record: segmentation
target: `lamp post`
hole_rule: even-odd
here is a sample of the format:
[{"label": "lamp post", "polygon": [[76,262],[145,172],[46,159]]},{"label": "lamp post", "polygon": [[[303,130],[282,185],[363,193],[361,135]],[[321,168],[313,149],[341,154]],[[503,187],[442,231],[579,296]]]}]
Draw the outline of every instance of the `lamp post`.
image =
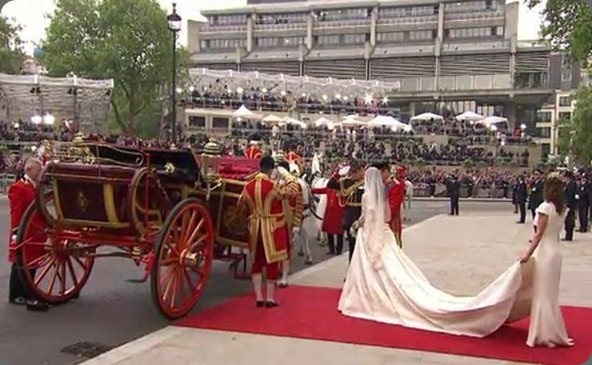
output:
[{"label": "lamp post", "polygon": [[177,134],[176,128],[177,126],[176,96],[177,90],[177,36],[181,29],[181,24],[182,18],[177,14],[176,9],[176,3],[173,3],[172,13],[167,16],[168,28],[172,33],[173,56],[172,79],[171,98],[172,108],[171,112],[172,116],[171,121],[172,125],[171,126],[172,142],[176,144]]}]

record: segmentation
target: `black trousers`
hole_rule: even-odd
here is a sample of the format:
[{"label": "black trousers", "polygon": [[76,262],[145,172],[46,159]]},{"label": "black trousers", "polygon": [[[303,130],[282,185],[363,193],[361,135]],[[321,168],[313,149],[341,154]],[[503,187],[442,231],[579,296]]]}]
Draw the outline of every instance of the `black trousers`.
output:
[{"label": "black trousers", "polygon": [[450,214],[453,215],[459,215],[459,197],[457,196],[452,196],[454,197],[450,197]]},{"label": "black trousers", "polygon": [[533,220],[535,219],[536,213],[536,209],[529,209],[531,212]]},{"label": "black trousers", "polygon": [[330,253],[334,253],[338,255],[342,253],[343,247],[343,242],[344,238],[343,234],[335,235],[337,234],[327,234],[327,238],[328,240],[327,242],[329,250]]},{"label": "black trousers", "polygon": [[569,241],[573,240],[573,236],[575,225],[575,213],[573,209],[569,209],[565,220],[565,240]]},{"label": "black trousers", "polygon": [[587,232],[588,230],[588,214],[589,208],[587,205],[583,205],[578,207],[579,228],[580,232]]},{"label": "black trousers", "polygon": [[[11,267],[9,286],[9,301],[13,301],[18,298],[23,298],[29,300],[35,300],[34,296],[30,293],[23,279],[23,274],[19,265],[13,263]],[[30,272],[34,278],[35,273],[35,269],[31,269]]]},{"label": "black trousers", "polygon": [[355,247],[356,236],[351,234],[351,228],[354,223],[360,218],[361,214],[361,207],[346,206],[344,213],[342,224],[344,231],[348,241],[349,255],[349,259],[350,263]]},{"label": "black trousers", "polygon": [[526,218],[526,205],[523,201],[522,203],[518,203],[519,213],[520,215],[519,222],[524,223]]}]

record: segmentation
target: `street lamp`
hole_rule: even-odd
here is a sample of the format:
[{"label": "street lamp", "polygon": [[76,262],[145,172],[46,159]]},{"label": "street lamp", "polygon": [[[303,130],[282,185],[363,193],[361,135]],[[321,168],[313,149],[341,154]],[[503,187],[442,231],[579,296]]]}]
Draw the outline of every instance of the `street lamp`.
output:
[{"label": "street lamp", "polygon": [[171,128],[172,138],[172,142],[176,143],[177,132],[176,131],[176,122],[177,118],[176,105],[177,83],[177,37],[181,29],[181,24],[182,18],[177,14],[176,9],[176,3],[173,3],[172,13],[167,16],[168,28],[171,32],[173,36],[172,38],[173,52],[172,82],[171,94],[172,112],[172,124]]}]

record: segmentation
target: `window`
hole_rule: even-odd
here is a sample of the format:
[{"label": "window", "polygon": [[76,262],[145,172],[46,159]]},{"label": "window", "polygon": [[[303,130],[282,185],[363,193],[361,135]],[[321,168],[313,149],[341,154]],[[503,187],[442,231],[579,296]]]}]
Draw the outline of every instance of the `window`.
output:
[{"label": "window", "polygon": [[212,120],[212,128],[215,129],[228,129],[229,125],[229,120],[228,118],[218,117],[213,117]]},{"label": "window", "polygon": [[551,128],[549,127],[540,127],[542,128],[537,128],[539,136],[539,137],[544,138],[550,138],[551,134]]},{"label": "window", "polygon": [[392,43],[403,42],[404,40],[404,32],[386,32],[384,33],[377,33],[377,43]]},{"label": "window", "polygon": [[571,105],[571,96],[562,96],[560,97],[559,98],[559,106],[562,107],[570,107]]},{"label": "window", "polygon": [[550,144],[548,143],[543,143],[541,144],[542,150],[542,154],[545,155],[549,155],[551,152]]},{"label": "window", "polygon": [[552,112],[548,111],[538,111],[537,114],[536,118],[538,122],[547,123],[551,122],[552,120]]},{"label": "window", "polygon": [[433,39],[432,36],[432,31],[430,30],[426,30],[424,31],[410,31],[409,34],[409,40],[414,41],[418,41],[429,40]]},{"label": "window", "polygon": [[333,45],[338,44],[340,43],[340,39],[339,35],[319,35],[317,38],[317,43],[320,45]]},{"label": "window", "polygon": [[189,125],[190,127],[201,128],[205,128],[205,117],[203,116],[189,116]]},{"label": "window", "polygon": [[298,47],[299,45],[304,43],[304,37],[294,36],[296,37],[261,37],[255,38],[256,47],[263,48],[272,48],[276,47],[291,48]]},{"label": "window", "polygon": [[558,115],[558,120],[560,124],[563,124],[569,122],[571,118],[571,112],[559,112]]},{"label": "window", "polygon": [[485,9],[490,10],[492,9],[493,5],[493,1],[491,0],[486,0],[485,3]]},{"label": "window", "polygon": [[364,34],[347,34],[343,35],[343,43],[348,44],[363,44],[366,40],[366,35]]},{"label": "window", "polygon": [[207,46],[202,48],[206,49],[210,48],[211,49],[234,49],[238,47],[244,47],[246,42],[244,39],[213,39],[205,41]]},{"label": "window", "polygon": [[571,81],[572,66],[572,62],[570,58],[565,55],[563,55],[562,60],[562,83],[570,83]]}]

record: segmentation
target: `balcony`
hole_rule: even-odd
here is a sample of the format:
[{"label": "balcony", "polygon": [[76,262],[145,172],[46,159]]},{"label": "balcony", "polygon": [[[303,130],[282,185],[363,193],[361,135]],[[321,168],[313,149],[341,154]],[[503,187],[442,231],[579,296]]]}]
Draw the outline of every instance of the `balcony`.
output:
[{"label": "balcony", "polygon": [[206,23],[201,26],[200,33],[205,34],[228,33],[241,33],[247,31],[247,24],[222,24],[218,25],[218,24],[215,25],[213,24]]}]

